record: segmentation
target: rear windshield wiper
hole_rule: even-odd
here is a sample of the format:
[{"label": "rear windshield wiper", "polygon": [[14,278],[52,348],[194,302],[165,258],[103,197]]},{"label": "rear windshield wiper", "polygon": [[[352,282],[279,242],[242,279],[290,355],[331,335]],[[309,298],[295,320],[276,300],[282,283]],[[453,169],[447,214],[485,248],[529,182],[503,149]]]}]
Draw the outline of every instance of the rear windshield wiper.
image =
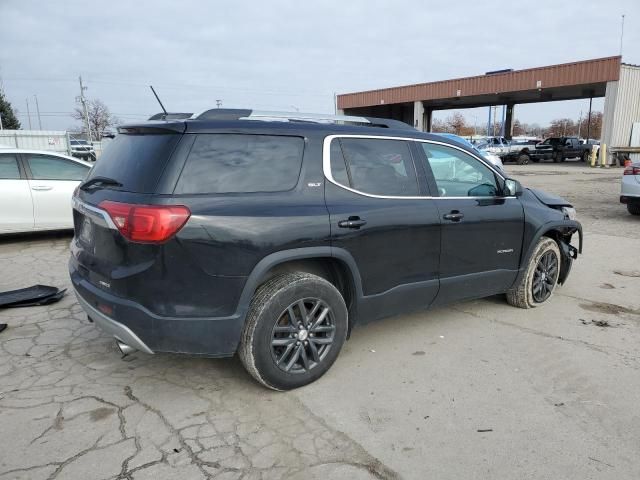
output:
[{"label": "rear windshield wiper", "polygon": [[108,177],[96,176],[86,181],[80,185],[80,189],[84,190],[88,190],[90,188],[94,188],[104,186],[123,187],[122,183],[121,183],[114,179]]}]

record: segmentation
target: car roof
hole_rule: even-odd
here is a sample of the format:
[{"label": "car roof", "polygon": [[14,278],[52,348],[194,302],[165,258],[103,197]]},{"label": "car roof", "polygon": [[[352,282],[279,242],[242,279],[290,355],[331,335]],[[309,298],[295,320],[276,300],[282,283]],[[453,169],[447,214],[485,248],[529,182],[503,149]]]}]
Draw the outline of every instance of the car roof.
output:
[{"label": "car roof", "polygon": [[38,154],[49,155],[58,157],[73,161],[87,166],[93,166],[93,163],[84,161],[77,158],[60,153],[52,151],[29,149],[24,149],[9,147],[5,147],[0,144],[0,153],[32,154]]},{"label": "car roof", "polygon": [[123,125],[119,127],[119,133],[134,133],[139,130],[147,130],[151,132],[157,130],[159,134],[167,130],[179,133],[218,133],[223,131],[233,133],[243,133],[249,131],[259,132],[263,134],[286,135],[309,135],[315,132],[319,135],[348,134],[374,136],[389,136],[407,138],[420,138],[441,141],[451,142],[455,144],[454,140],[434,134],[419,131],[407,125],[403,128],[365,126],[345,124],[331,124],[303,122],[264,121],[246,120],[189,120],[149,121]]}]

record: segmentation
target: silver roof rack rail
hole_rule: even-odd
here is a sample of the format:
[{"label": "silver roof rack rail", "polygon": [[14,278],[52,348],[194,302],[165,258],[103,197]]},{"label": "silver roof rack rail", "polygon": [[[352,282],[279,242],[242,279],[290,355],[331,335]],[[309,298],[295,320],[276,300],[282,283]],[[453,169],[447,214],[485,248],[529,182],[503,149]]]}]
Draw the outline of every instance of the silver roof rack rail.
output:
[{"label": "silver roof rack rail", "polygon": [[311,113],[291,112],[261,111],[246,109],[220,109],[216,108],[205,111],[199,114],[194,114],[190,119],[203,120],[249,120],[314,123],[356,125],[378,127],[383,127],[401,129],[414,129],[409,125],[396,120],[368,117]]}]

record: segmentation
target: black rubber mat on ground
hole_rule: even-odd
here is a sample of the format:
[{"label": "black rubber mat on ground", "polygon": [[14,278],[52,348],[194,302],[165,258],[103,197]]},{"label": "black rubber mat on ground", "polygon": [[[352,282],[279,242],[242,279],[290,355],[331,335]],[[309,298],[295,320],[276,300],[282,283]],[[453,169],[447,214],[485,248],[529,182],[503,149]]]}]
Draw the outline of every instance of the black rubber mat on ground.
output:
[{"label": "black rubber mat on ground", "polygon": [[0,293],[0,308],[19,307],[39,305],[44,305],[56,302],[64,296],[66,289],[60,290],[55,287],[43,285],[34,285],[34,286],[22,289],[4,292]]}]

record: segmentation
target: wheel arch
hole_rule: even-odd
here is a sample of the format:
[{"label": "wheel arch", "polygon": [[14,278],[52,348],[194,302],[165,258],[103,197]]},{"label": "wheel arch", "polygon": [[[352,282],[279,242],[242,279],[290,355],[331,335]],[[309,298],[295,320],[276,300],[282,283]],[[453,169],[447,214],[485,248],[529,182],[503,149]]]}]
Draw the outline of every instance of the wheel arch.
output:
[{"label": "wheel arch", "polygon": [[246,282],[241,295],[238,308],[242,317],[246,316],[251,300],[256,290],[264,283],[280,273],[299,271],[310,273],[321,277],[333,284],[343,296],[349,312],[349,335],[355,321],[357,308],[362,292],[361,278],[355,260],[346,250],[329,247],[308,247],[281,251],[273,253],[263,258],[253,269]]},{"label": "wheel arch", "polygon": [[[532,237],[526,252],[522,257],[519,272],[513,284],[516,285],[525,273],[532,255],[539,240],[543,237],[552,238],[559,246],[562,258],[561,267],[558,283],[562,285],[567,278],[571,268],[572,260],[582,253],[583,241],[582,225],[579,222],[571,220],[564,220],[545,223],[538,228]],[[577,249],[570,244],[570,240],[576,232],[579,236],[579,245]]]}]

